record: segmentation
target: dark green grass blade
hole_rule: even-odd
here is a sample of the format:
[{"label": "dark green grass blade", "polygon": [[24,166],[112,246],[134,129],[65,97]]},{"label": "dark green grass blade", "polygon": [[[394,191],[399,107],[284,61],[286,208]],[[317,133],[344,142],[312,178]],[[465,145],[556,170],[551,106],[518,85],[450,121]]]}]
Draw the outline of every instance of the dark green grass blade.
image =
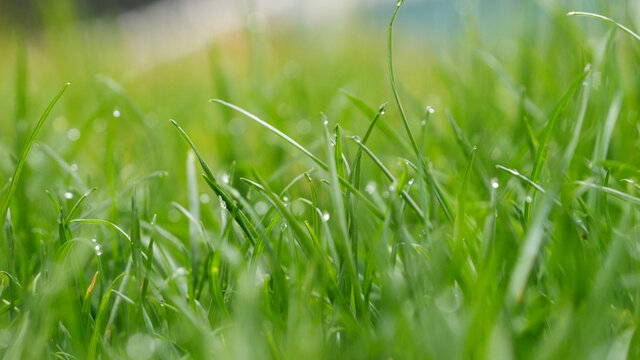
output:
[{"label": "dark green grass blade", "polygon": [[172,124],[176,127],[191,148],[195,153],[204,171],[204,178],[207,183],[216,194],[222,198],[230,212],[237,214],[237,218],[238,224],[254,246],[257,242],[257,235],[253,226],[244,212],[238,206],[229,194],[220,186],[212,172],[190,138],[175,120],[171,120]]}]

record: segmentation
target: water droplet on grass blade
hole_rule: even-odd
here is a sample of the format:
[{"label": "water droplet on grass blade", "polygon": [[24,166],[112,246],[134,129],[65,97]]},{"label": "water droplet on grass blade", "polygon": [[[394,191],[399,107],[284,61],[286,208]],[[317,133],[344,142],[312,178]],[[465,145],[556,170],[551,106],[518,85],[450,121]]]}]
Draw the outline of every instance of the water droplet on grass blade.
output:
[{"label": "water droplet on grass blade", "polygon": [[102,254],[102,249],[101,245],[98,244],[94,246],[94,250],[95,250],[97,256],[101,256]]},{"label": "water droplet on grass blade", "polygon": [[121,114],[119,110],[118,109],[114,109],[112,115],[114,116],[112,117],[118,118],[122,115]]},{"label": "water droplet on grass blade", "polygon": [[330,218],[330,214],[328,212],[324,212],[326,213],[323,213],[322,217],[323,221],[327,222]]},{"label": "water droplet on grass blade", "polygon": [[430,106],[426,106],[426,110],[428,114],[433,114],[435,113],[435,109],[433,107],[429,105]]},{"label": "water droplet on grass blade", "polygon": [[491,186],[494,190],[495,189],[499,188],[499,183],[497,179],[498,178],[492,178],[491,181]]},{"label": "water droplet on grass blade", "polygon": [[72,199],[74,197],[73,193],[69,192],[65,192],[64,195],[65,198],[68,199]]}]

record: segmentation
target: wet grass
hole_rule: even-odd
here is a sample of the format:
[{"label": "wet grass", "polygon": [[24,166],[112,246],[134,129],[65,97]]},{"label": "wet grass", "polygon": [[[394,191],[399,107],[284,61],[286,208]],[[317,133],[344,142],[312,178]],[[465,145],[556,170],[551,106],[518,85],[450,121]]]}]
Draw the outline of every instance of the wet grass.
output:
[{"label": "wet grass", "polygon": [[386,34],[374,31],[366,41],[352,34],[340,40],[312,43],[313,34],[284,32],[236,34],[201,53],[132,74],[111,47],[96,52],[79,37],[57,37],[58,24],[43,31],[51,37],[41,42],[17,36],[0,44],[16,57],[0,62],[3,130],[0,134],[1,213],[4,225],[0,275],[0,351],[7,358],[161,358],[347,358],[626,359],[640,355],[640,264],[638,210],[640,203],[639,43],[620,6],[601,6],[590,12],[573,12],[560,3],[526,2],[528,21],[505,24],[511,31],[493,43],[473,21],[439,51],[418,46],[424,37],[393,30],[405,10],[399,1]]}]

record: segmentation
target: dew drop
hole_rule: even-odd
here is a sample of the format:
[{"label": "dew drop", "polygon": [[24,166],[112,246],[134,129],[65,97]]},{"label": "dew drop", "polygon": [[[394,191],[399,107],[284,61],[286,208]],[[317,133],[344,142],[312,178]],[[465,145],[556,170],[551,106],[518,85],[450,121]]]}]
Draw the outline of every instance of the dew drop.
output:
[{"label": "dew drop", "polygon": [[525,199],[525,200],[527,203],[531,203],[533,201],[532,197],[528,195]]},{"label": "dew drop", "polygon": [[228,184],[229,184],[230,180],[230,175],[226,173],[223,173],[221,178],[223,183]]},{"label": "dew drop", "polygon": [[413,185],[414,181],[414,179],[410,179],[408,182],[409,187],[410,186]]},{"label": "dew drop", "polygon": [[427,113],[432,114],[436,113],[435,112],[435,109],[431,106],[430,105],[426,107],[426,109]]},{"label": "dew drop", "polygon": [[491,186],[494,190],[495,189],[499,188],[499,183],[497,179],[496,178],[492,178],[491,181]]},{"label": "dew drop", "polygon": [[323,221],[327,222],[330,218],[330,214],[328,212],[324,212],[326,213],[323,213],[322,217]]},{"label": "dew drop", "polygon": [[360,137],[356,135],[357,136],[352,136],[352,138],[355,142],[360,143],[361,141]]},{"label": "dew drop", "polygon": [[266,202],[262,201],[258,201],[254,206],[255,210],[258,215],[263,215],[267,213],[269,207],[268,206]]},{"label": "dew drop", "polygon": [[70,170],[73,172],[77,172],[78,170],[78,165],[74,163],[75,164],[71,164],[70,166]]},{"label": "dew drop", "polygon": [[114,109],[112,113],[113,117],[118,118],[122,115],[121,114],[119,110],[118,109]]},{"label": "dew drop", "polygon": [[73,193],[69,192],[65,192],[64,195],[65,198],[68,199],[72,199],[74,197]]},{"label": "dew drop", "polygon": [[370,194],[373,194],[376,190],[376,186],[375,182],[372,181],[366,184],[365,191]]},{"label": "dew drop", "polygon": [[91,240],[93,243],[97,243],[97,239],[96,238],[92,238]]},{"label": "dew drop", "polygon": [[94,249],[96,253],[97,256],[101,256],[102,254],[102,249],[101,245],[97,244],[98,245],[95,245]]},{"label": "dew drop", "polygon": [[79,129],[76,128],[72,128],[67,131],[67,135],[68,139],[72,141],[76,141],[80,139],[81,135],[81,133]]},{"label": "dew drop", "polygon": [[326,126],[327,126],[329,122],[327,121],[329,120],[324,120],[323,124]]},{"label": "dew drop", "polygon": [[204,204],[206,204],[210,202],[210,196],[208,194],[204,193],[199,196],[199,201]]}]

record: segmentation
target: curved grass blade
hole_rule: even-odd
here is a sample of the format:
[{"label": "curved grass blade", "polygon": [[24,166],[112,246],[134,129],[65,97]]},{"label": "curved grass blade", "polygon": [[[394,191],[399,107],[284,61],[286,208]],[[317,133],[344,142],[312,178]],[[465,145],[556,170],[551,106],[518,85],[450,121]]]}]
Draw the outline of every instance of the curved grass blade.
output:
[{"label": "curved grass blade", "polygon": [[640,40],[640,35],[636,34],[636,33],[625,26],[605,16],[599,14],[587,12],[572,11],[568,13],[567,12],[567,16],[583,16],[595,18],[599,19],[614,25],[621,30],[625,32],[635,38],[636,40]]},{"label": "curved grass blade", "polygon": [[584,181],[577,181],[576,184],[583,186],[589,187],[595,189],[623,200],[635,205],[640,205],[640,198],[636,197],[612,188],[600,185],[599,185]]},{"label": "curved grass blade", "polygon": [[[590,73],[590,66],[587,66],[581,74],[576,77],[569,88],[566,92],[561,100],[554,110],[548,122],[545,127],[542,137],[540,141],[534,162],[534,166],[532,171],[531,180],[536,184],[540,182],[543,168],[545,164],[548,151],[548,147],[552,137],[559,122],[560,117],[573,95],[582,84],[587,75]],[[531,208],[532,201],[530,202],[526,202],[524,208],[524,215],[525,221],[528,221]],[[581,126],[584,113],[581,111],[580,117],[578,120]],[[586,105],[583,101],[583,109]],[[532,194],[532,198],[536,194]]]},{"label": "curved grass blade", "polygon": [[253,226],[246,215],[238,205],[233,200],[229,194],[220,186],[212,172],[190,138],[177,122],[171,119],[172,124],[178,129],[182,136],[189,145],[196,155],[204,171],[203,177],[212,190],[219,196],[222,198],[230,212],[237,214],[236,221],[253,245],[257,244],[257,235]]},{"label": "curved grass blade", "polygon": [[90,189],[81,196],[72,207],[67,216],[67,221],[68,223],[79,208],[80,208],[88,196],[97,189],[97,187],[93,187],[95,188]]},{"label": "curved grass blade", "polygon": [[[228,107],[241,113],[265,127],[275,134],[282,138],[288,142],[306,155],[323,169],[323,170],[328,171],[329,169],[328,165],[301,145],[279,130],[256,116],[237,106],[219,99],[212,99],[209,101],[218,103]],[[353,187],[349,181],[341,177],[338,177],[339,182],[358,197],[372,212],[376,216],[381,219],[383,218],[383,213],[367,198],[357,189]]]},{"label": "curved grass blade", "polygon": [[0,219],[4,219],[11,203],[12,198],[16,190],[27,156],[33,145],[39,132],[42,128],[47,118],[55,105],[69,86],[71,85],[68,81],[49,104],[37,123],[22,152],[19,158],[14,172],[10,180],[10,186],[8,192],[6,193],[0,208]]},{"label": "curved grass blade", "polygon": [[389,25],[388,32],[388,60],[390,81],[394,97],[400,113],[403,124],[409,138],[412,148],[419,159],[420,153],[409,126],[406,114],[399,97],[393,69],[393,26],[400,9],[404,1],[405,0],[399,0]]},{"label": "curved grass blade", "polygon": [[113,228],[121,234],[130,242],[131,242],[131,238],[125,231],[115,224],[105,220],[99,219],[73,219],[69,222],[72,223],[80,223],[109,226]]},{"label": "curved grass blade", "polygon": [[[394,184],[397,184],[397,179],[393,175],[371,150],[365,145],[358,141],[354,140],[367,154],[382,171],[387,178]],[[410,206],[416,213],[420,218],[424,220],[424,214],[420,208],[410,195],[406,189],[401,189],[400,195],[408,202]]]}]

